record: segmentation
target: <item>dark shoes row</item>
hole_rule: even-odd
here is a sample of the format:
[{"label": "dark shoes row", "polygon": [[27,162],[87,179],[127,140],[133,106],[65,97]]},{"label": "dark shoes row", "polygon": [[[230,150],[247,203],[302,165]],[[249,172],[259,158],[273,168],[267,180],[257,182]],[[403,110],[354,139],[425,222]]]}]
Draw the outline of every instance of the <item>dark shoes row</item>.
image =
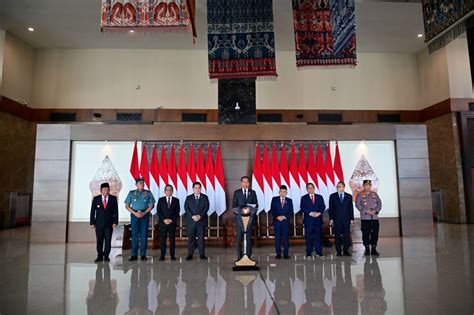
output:
[{"label": "dark shoes row", "polygon": [[372,248],[369,247],[371,246],[365,246],[365,251],[364,255],[367,256],[378,256],[380,255],[378,251],[376,250],[376,246],[372,246]]},{"label": "dark shoes row", "polygon": [[[108,257],[104,258],[100,257],[97,257],[94,261],[95,263],[104,262],[110,262],[110,260]],[[138,260],[138,256],[130,256],[128,260],[131,261],[136,261]],[[193,257],[192,255],[188,255],[185,259],[185,260],[189,261],[193,259]],[[200,255],[200,259],[203,260],[208,260],[208,257],[204,255]],[[147,257],[146,256],[142,256],[139,258],[143,261],[147,261]],[[171,256],[170,260],[172,261],[176,261],[178,259],[174,256]],[[159,261],[164,261],[165,259],[165,257],[164,256],[160,256]]]}]

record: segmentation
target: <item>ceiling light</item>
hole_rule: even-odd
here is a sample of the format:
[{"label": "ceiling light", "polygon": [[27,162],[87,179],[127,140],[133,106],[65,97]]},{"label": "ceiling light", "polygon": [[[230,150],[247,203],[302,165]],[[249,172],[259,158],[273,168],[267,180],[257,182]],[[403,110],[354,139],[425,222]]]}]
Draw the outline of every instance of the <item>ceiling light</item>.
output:
[{"label": "ceiling light", "polygon": [[421,33],[417,35],[418,38],[422,38],[423,37],[423,33],[422,35]]},{"label": "ceiling light", "polygon": [[28,31],[33,32],[34,30],[34,28],[33,27],[29,27],[28,30]]},{"label": "ceiling light", "polygon": [[133,30],[129,30],[129,33],[133,33],[136,32],[132,29]]}]

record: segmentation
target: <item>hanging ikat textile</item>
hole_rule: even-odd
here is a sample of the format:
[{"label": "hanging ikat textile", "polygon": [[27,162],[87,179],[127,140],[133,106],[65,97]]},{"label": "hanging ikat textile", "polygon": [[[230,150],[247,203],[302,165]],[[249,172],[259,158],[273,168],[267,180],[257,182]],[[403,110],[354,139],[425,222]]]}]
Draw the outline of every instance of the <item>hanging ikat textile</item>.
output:
[{"label": "hanging ikat textile", "polygon": [[354,0],[292,0],[293,4],[293,17],[295,37],[296,57],[297,67],[342,65],[357,65],[356,52],[355,19]]},{"label": "hanging ikat textile", "polygon": [[146,30],[163,28],[170,28],[185,29],[191,24],[195,36],[193,18],[194,20],[194,0],[102,0],[101,15],[101,30],[126,29],[136,29],[138,30],[142,28]]},{"label": "hanging ikat textile", "polygon": [[208,61],[210,79],[268,76],[276,76],[275,49],[273,23],[272,0],[207,0],[208,24]]}]

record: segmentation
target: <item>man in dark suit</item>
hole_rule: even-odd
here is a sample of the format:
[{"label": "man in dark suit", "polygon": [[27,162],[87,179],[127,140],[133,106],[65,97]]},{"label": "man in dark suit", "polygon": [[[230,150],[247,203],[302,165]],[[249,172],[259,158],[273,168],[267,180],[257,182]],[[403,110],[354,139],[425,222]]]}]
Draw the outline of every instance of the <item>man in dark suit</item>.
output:
[{"label": "man in dark suit", "polygon": [[[244,214],[249,215],[249,221],[247,226],[246,243],[246,255],[250,258],[252,254],[252,244],[251,239],[252,235],[253,223],[257,207],[258,209],[258,203],[257,196],[255,191],[249,188],[250,184],[250,178],[247,176],[242,176],[241,179],[241,189],[235,190],[233,197],[233,204],[232,206],[234,210],[236,222],[237,232],[237,258],[238,260],[242,258],[243,254],[242,248],[244,231],[243,227],[242,216],[246,211],[245,209],[248,208],[248,213]],[[252,205],[250,207],[247,205]]]},{"label": "man in dark suit", "polygon": [[170,252],[171,260],[176,260],[175,253],[175,232],[177,224],[177,220],[179,216],[180,207],[179,203],[179,199],[172,196],[173,192],[173,187],[170,185],[166,185],[164,191],[166,196],[159,198],[157,206],[157,212],[159,220],[159,225],[161,240],[161,252],[160,261],[164,261],[166,253],[166,245],[168,234],[169,236],[170,248]]},{"label": "man in dark suit", "polygon": [[352,256],[349,252],[350,240],[350,225],[354,222],[353,200],[352,195],[345,192],[345,183],[341,181],[337,185],[337,192],[330,195],[329,204],[329,213],[330,223],[334,224],[335,236],[335,244],[337,256],[341,256],[341,233],[343,238],[343,252],[345,256]]},{"label": "man in dark suit", "polygon": [[313,183],[307,183],[306,188],[309,193],[301,197],[301,202],[300,206],[304,216],[303,220],[305,232],[306,254],[307,257],[311,257],[314,249],[318,257],[323,257],[321,236],[322,232],[323,220],[322,216],[326,208],[323,197],[319,194],[315,194],[315,187]]},{"label": "man in dark suit", "polygon": [[275,234],[276,259],[281,259],[281,242],[283,239],[283,254],[285,259],[290,259],[288,254],[289,246],[289,236],[290,220],[290,216],[293,212],[293,204],[291,199],[286,197],[287,193],[287,188],[285,185],[281,185],[279,191],[279,196],[272,197],[270,212],[272,215]]},{"label": "man in dark suit", "polygon": [[199,249],[200,259],[206,261],[204,237],[207,224],[207,213],[209,209],[209,201],[207,196],[201,193],[201,182],[193,182],[193,194],[187,196],[184,206],[187,220],[188,242],[188,255],[185,260],[192,260],[194,251],[196,246],[196,235]]},{"label": "man in dark suit", "polygon": [[90,225],[96,231],[97,254],[96,263],[103,261],[108,262],[110,261],[109,256],[111,249],[111,241],[113,229],[118,225],[118,207],[117,198],[114,196],[109,194],[110,191],[110,187],[108,183],[103,183],[101,186],[101,194],[93,198],[91,207],[90,218]]}]

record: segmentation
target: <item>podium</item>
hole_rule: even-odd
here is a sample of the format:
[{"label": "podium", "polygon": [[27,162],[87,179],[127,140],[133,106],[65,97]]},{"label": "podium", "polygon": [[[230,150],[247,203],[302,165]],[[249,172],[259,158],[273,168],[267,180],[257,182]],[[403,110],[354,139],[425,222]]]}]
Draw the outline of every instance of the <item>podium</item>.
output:
[{"label": "podium", "polygon": [[[237,260],[234,264],[233,271],[240,271],[259,270],[259,267],[257,266],[257,262],[253,260],[247,256],[247,227],[249,222],[250,216],[248,215],[242,215],[243,231],[244,231],[243,240],[243,255],[241,259]],[[237,244],[237,246],[241,246],[241,244]]]}]

